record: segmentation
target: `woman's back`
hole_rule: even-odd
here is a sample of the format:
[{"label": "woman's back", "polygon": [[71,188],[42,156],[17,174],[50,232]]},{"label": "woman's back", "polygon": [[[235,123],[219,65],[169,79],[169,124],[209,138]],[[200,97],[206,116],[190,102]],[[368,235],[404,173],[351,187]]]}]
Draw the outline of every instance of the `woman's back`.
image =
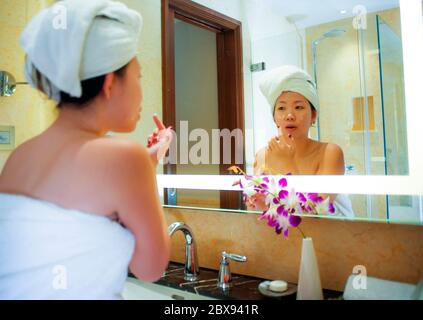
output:
[{"label": "woman's back", "polygon": [[66,208],[72,208],[114,218],[117,209],[114,205],[113,192],[114,185],[107,180],[112,178],[107,174],[114,168],[108,167],[117,155],[107,156],[119,150],[119,145],[129,143],[125,140],[118,138],[95,138],[75,132],[58,132],[54,130],[47,131],[23,144],[15,150],[9,158],[0,177],[0,192],[26,195],[35,198],[52,202]]}]

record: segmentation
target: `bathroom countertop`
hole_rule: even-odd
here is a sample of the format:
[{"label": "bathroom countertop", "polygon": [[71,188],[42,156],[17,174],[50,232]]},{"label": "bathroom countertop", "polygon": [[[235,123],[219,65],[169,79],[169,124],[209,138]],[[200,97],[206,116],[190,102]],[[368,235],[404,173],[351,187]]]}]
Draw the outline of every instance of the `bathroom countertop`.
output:
[{"label": "bathroom countertop", "polygon": [[[168,268],[160,280],[154,283],[207,296],[218,299],[231,300],[296,300],[296,292],[290,295],[279,297],[269,297],[264,295],[259,291],[258,287],[260,283],[269,279],[264,279],[232,273],[232,280],[233,286],[228,290],[223,290],[217,287],[218,270],[204,268],[200,268],[199,276],[197,281],[191,282],[184,280],[184,265],[176,262],[170,262]],[[342,292],[323,289],[324,299],[340,299]]]}]

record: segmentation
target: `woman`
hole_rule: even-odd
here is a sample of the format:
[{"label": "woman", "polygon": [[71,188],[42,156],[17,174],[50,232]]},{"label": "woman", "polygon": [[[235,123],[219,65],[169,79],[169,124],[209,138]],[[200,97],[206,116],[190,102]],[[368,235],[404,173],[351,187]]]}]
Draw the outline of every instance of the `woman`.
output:
[{"label": "woman", "polygon": [[[278,129],[278,136],[272,138],[267,145],[257,153],[254,168],[254,175],[269,174],[344,175],[344,158],[342,150],[339,145],[312,140],[309,136],[309,129],[315,123],[319,106],[319,101],[316,88],[310,76],[305,72],[297,67],[288,65],[277,68],[266,74],[260,83],[260,89],[270,105],[274,121]],[[347,202],[347,210],[342,210],[345,215],[350,215],[351,205]],[[261,209],[263,205],[257,197],[252,199]],[[338,198],[342,200],[344,196],[331,195],[331,202]]]},{"label": "woman", "polygon": [[52,23],[58,11],[55,6],[45,9],[32,19],[21,36],[21,44],[27,55],[26,76],[31,85],[58,100],[59,115],[54,124],[41,134],[19,146],[10,156],[0,177],[0,299],[119,299],[129,270],[141,280],[152,281],[159,279],[168,264],[170,248],[166,223],[157,192],[155,173],[158,151],[163,154],[171,140],[171,133],[156,119],[158,126],[156,143],[148,149],[125,138],[104,136],[108,131],[132,132],[140,118],[142,95],[140,80],[141,69],[136,57],[142,20],[139,14],[120,3],[104,0],[66,0],[56,4],[66,8],[67,24],[65,29],[56,29]]}]

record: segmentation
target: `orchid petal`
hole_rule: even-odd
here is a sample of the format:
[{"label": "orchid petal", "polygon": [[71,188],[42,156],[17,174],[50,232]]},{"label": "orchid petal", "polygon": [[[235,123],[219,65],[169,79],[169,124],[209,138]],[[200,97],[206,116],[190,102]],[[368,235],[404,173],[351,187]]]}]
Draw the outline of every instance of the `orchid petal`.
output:
[{"label": "orchid petal", "polygon": [[282,214],[286,211],[284,207],[285,206],[278,206],[276,211],[278,214]]},{"label": "orchid petal", "polygon": [[259,187],[266,189],[268,189],[269,188],[267,184],[263,183],[261,183]]},{"label": "orchid petal", "polygon": [[287,185],[287,180],[285,178],[281,178],[278,183],[280,184],[278,185],[282,188],[285,188]]},{"label": "orchid petal", "polygon": [[298,198],[301,202],[306,202],[307,200],[303,193],[297,192],[296,194]]},{"label": "orchid petal", "polygon": [[292,214],[289,218],[289,223],[292,227],[296,227],[300,224],[302,220],[301,217],[293,215]]},{"label": "orchid petal", "polygon": [[281,190],[278,195],[280,197],[278,198],[285,199],[289,194],[289,192],[285,190]]},{"label": "orchid petal", "polygon": [[316,193],[308,193],[307,195],[308,199],[309,199],[314,202],[317,203],[321,202],[319,198],[320,198],[318,194]]}]

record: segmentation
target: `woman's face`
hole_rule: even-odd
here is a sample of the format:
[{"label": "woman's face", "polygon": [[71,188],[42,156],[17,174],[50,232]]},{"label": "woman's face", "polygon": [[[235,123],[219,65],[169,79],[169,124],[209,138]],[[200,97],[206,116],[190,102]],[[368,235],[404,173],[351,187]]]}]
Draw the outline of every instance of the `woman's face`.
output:
[{"label": "woman's face", "polygon": [[311,105],[307,99],[299,93],[287,91],[282,93],[277,100],[275,105],[274,118],[275,122],[279,129],[280,134],[288,136],[291,135],[295,138],[307,137],[309,129],[312,124],[316,119],[317,113],[311,106]]},{"label": "woman's face", "polygon": [[140,79],[141,77],[141,68],[137,59],[133,58],[126,68],[123,76],[118,76],[115,74],[114,79],[113,90],[110,103],[114,106],[111,110],[110,118],[112,122],[112,126],[111,131],[120,132],[130,132],[134,130],[138,121],[140,120],[141,106],[143,97]]}]

